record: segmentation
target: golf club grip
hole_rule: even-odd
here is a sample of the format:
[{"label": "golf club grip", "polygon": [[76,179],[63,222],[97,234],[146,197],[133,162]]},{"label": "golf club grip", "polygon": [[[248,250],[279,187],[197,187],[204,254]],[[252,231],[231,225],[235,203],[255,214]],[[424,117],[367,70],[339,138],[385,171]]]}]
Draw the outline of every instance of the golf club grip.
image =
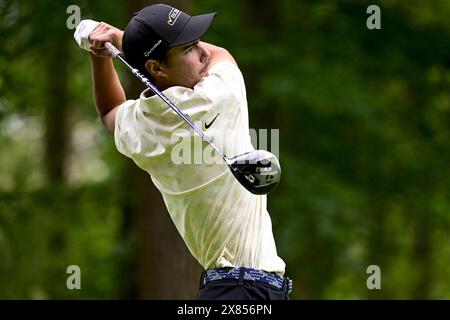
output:
[{"label": "golf club grip", "polygon": [[109,42],[105,42],[104,45],[106,51],[113,57],[118,57],[116,56],[120,55],[120,51],[112,44]]}]

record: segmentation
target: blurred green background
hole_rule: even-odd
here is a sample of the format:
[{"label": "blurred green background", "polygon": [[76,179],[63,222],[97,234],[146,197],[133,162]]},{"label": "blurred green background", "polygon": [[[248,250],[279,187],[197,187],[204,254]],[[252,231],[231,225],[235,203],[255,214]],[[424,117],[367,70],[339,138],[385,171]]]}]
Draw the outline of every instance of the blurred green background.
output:
[{"label": "blurred green background", "polygon": [[[268,204],[279,255],[287,262],[287,273],[295,281],[294,299],[450,299],[450,2],[437,0],[423,1],[297,1],[293,0],[261,1],[180,0],[168,2],[191,14],[220,12],[204,40],[227,48],[237,60],[246,80],[251,128],[280,129],[279,147],[283,176],[280,187],[269,196]],[[194,299],[201,270],[186,250],[148,176],[115,150],[112,136],[99,122],[93,103],[88,55],[77,47],[71,30],[66,27],[68,5],[79,5],[82,17],[106,22],[123,29],[134,11],[156,2],[136,0],[106,1],[0,0],[0,299]],[[368,30],[366,7],[376,3],[381,9],[381,30]],[[133,81],[123,67],[116,64],[129,98],[135,98],[143,86]],[[81,290],[69,290],[66,285],[68,265],[78,265],[81,270]],[[366,285],[369,265],[379,265],[381,272],[381,290],[369,290]]]}]

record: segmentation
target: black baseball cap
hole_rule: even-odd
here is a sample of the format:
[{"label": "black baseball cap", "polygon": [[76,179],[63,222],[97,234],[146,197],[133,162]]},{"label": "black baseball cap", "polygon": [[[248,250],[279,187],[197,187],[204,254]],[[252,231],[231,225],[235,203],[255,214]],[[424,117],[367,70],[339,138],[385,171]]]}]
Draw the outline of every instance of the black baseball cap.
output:
[{"label": "black baseball cap", "polygon": [[166,51],[173,47],[190,43],[200,39],[207,31],[216,13],[212,13],[194,16],[190,16],[178,9],[164,4],[157,4],[146,7],[133,15],[125,29],[122,41],[122,49],[128,62],[140,70],[145,71],[145,62],[149,59],[162,59]]}]

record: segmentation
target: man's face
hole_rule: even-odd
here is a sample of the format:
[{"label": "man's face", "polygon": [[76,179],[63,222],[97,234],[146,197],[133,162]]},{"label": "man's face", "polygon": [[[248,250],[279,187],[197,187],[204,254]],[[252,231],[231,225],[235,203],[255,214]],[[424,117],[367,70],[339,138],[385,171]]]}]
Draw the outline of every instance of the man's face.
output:
[{"label": "man's face", "polygon": [[193,43],[172,48],[168,52],[168,57],[167,61],[163,66],[163,70],[165,75],[164,80],[168,85],[175,86],[182,86],[192,88],[204,77],[208,75],[208,68],[211,55],[209,51],[203,46],[201,42],[197,41]]}]

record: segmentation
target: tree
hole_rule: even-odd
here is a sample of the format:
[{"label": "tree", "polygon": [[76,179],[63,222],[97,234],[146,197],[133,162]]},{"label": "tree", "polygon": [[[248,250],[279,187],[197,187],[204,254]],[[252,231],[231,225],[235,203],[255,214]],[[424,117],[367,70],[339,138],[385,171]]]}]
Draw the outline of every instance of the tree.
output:
[{"label": "tree", "polygon": [[[130,182],[124,184],[125,188],[123,192],[127,193],[131,192],[130,199],[132,203],[132,212],[125,210],[125,221],[131,220],[133,225],[132,231],[135,235],[136,243],[136,297],[146,299],[194,299],[197,292],[201,269],[198,263],[192,257],[174,225],[166,208],[160,193],[151,181],[149,175],[138,168],[129,160],[124,173],[124,179],[131,177]],[[145,87],[128,72],[127,77],[131,84],[127,91],[127,96],[134,100]],[[146,1],[134,0],[128,0],[128,17],[131,17],[133,13],[150,4]],[[172,5],[187,5],[186,1],[181,1]],[[126,216],[131,213],[131,217]]]}]

